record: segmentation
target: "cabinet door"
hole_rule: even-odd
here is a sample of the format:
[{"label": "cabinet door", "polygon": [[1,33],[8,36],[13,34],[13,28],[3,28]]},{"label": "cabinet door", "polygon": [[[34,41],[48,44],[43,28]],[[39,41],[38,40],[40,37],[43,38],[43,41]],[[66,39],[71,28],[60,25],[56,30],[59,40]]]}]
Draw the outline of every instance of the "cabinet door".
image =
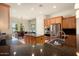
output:
[{"label": "cabinet door", "polygon": [[48,22],[45,18],[44,22],[44,26],[47,27],[48,26]]},{"label": "cabinet door", "polygon": [[51,23],[50,19],[46,19],[45,21],[44,19],[44,26],[47,27],[51,25]]},{"label": "cabinet door", "polygon": [[76,21],[75,17],[71,17],[70,19],[69,17],[69,28],[76,28]]},{"label": "cabinet door", "polygon": [[56,20],[53,18],[50,19],[51,22],[49,23],[54,24],[56,23]]},{"label": "cabinet door", "polygon": [[40,36],[36,38],[36,42],[39,44],[44,44],[45,41],[44,36]]},{"label": "cabinet door", "polygon": [[63,28],[69,28],[68,22],[70,22],[66,19],[63,20],[63,26],[62,24]]},{"label": "cabinet door", "polygon": [[66,42],[67,46],[72,47],[76,47],[76,35],[69,35],[65,42]]},{"label": "cabinet door", "polygon": [[46,21],[49,23],[47,23],[49,27],[51,24],[51,20],[49,19]]},{"label": "cabinet door", "polygon": [[76,19],[73,15],[73,17],[64,18],[63,23],[63,28],[70,28],[68,29],[72,28],[70,29],[75,28],[76,28]]},{"label": "cabinet door", "polygon": [[62,23],[62,17],[58,17],[55,19],[56,23]]}]

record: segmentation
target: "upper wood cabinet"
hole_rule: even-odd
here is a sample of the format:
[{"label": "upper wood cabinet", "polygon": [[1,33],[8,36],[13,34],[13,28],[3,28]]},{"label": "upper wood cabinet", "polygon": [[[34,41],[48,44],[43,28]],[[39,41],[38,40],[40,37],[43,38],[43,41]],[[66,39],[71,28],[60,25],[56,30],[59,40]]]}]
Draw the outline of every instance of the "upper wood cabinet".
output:
[{"label": "upper wood cabinet", "polygon": [[70,17],[68,17],[63,19],[63,27],[64,29],[69,28],[76,28],[76,17],[74,16]]},{"label": "upper wood cabinet", "polygon": [[47,27],[53,24],[59,23],[62,24],[62,21],[63,17],[61,16],[57,16],[59,17],[54,17],[49,19],[45,19],[44,22],[45,27]]},{"label": "upper wood cabinet", "polygon": [[10,5],[0,3],[0,28],[1,32],[7,32],[9,28],[10,24],[10,16],[9,13],[10,15],[9,11],[10,13],[9,6]]},{"label": "upper wood cabinet", "polygon": [[44,27],[48,27],[48,20],[46,18],[44,21]]},{"label": "upper wood cabinet", "polygon": [[51,18],[51,20],[50,18],[51,24],[57,23],[56,22],[55,18]]},{"label": "upper wood cabinet", "polygon": [[50,19],[45,19],[44,22],[44,26],[46,27],[50,26],[51,23]]},{"label": "upper wood cabinet", "polygon": [[62,16],[56,18],[56,23],[60,23],[61,25],[63,18]]}]

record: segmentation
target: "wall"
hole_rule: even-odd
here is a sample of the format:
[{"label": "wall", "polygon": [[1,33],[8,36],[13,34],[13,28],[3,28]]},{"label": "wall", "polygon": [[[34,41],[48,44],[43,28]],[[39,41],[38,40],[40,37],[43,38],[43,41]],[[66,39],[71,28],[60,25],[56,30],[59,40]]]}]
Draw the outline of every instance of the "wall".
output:
[{"label": "wall", "polygon": [[36,17],[36,36],[40,36],[44,35],[44,16],[38,16],[40,17]]},{"label": "wall", "polygon": [[75,14],[75,10],[74,9],[70,9],[68,10],[60,11],[54,14],[51,14],[50,17],[52,17],[56,16],[54,17],[59,16],[65,16],[63,17],[68,16],[69,17],[70,16],[74,16]]},{"label": "wall", "polygon": [[3,32],[9,33],[9,29],[10,21],[9,23],[10,19],[9,10],[9,6],[4,4],[0,4],[0,31]]},{"label": "wall", "polygon": [[76,28],[77,38],[77,42],[76,40],[77,44],[77,50],[79,53],[79,10],[76,10],[76,20],[77,18],[76,22],[76,26],[77,30]]},{"label": "wall", "polygon": [[77,28],[77,49],[79,52],[79,19],[78,17],[76,22]]}]

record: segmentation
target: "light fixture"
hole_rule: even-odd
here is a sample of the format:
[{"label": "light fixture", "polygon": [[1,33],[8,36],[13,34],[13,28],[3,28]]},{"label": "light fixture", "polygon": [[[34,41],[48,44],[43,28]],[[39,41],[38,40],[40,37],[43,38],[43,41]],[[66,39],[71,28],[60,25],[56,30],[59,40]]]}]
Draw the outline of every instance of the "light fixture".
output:
[{"label": "light fixture", "polygon": [[40,52],[44,51],[42,50],[44,49],[40,49]]},{"label": "light fixture", "polygon": [[55,4],[53,7],[54,8],[56,8]]},{"label": "light fixture", "polygon": [[17,5],[21,5],[21,3],[17,3]]},{"label": "light fixture", "polygon": [[32,56],[34,56],[34,53],[32,53]]},{"label": "light fixture", "polygon": [[36,45],[32,45],[33,49],[35,46]]},{"label": "light fixture", "polygon": [[35,8],[31,8],[32,12],[34,9]]},{"label": "light fixture", "polygon": [[76,55],[79,56],[79,52],[76,52]]},{"label": "light fixture", "polygon": [[14,56],[16,55],[16,52],[13,52]]},{"label": "light fixture", "polygon": [[38,12],[41,14],[42,14],[42,11]]}]

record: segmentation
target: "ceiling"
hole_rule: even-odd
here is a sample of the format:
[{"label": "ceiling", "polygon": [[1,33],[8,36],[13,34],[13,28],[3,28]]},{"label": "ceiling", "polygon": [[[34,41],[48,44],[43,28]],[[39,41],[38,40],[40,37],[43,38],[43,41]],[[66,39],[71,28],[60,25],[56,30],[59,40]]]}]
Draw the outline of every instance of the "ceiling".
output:
[{"label": "ceiling", "polygon": [[73,9],[74,9],[74,3],[24,3],[20,4],[14,3],[7,3],[9,4],[11,8],[11,12],[9,13],[11,13],[11,17],[22,18],[27,19],[31,19],[36,17],[40,15],[47,15],[56,14],[54,13],[58,12],[66,10],[70,9],[68,10]]}]

